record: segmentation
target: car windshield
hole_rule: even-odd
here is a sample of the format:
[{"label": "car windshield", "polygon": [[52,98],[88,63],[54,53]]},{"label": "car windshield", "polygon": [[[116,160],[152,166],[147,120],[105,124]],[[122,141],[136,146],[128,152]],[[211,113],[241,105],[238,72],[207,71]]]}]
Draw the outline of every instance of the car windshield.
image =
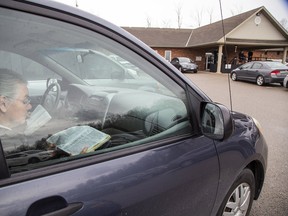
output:
[{"label": "car windshield", "polygon": [[140,70],[136,71],[136,67],[132,68],[125,68],[125,65],[121,64],[120,60],[106,56],[100,52],[95,50],[87,49],[60,48],[51,49],[40,51],[46,56],[48,56],[56,62],[64,67],[70,71],[79,78],[84,79],[89,82],[89,80],[94,79],[106,79],[117,78],[118,73],[121,74],[125,74],[125,79],[135,79],[137,74],[142,72]]},{"label": "car windshield", "polygon": [[193,63],[193,61],[189,58],[184,57],[180,57],[179,60],[180,62],[184,62]]}]

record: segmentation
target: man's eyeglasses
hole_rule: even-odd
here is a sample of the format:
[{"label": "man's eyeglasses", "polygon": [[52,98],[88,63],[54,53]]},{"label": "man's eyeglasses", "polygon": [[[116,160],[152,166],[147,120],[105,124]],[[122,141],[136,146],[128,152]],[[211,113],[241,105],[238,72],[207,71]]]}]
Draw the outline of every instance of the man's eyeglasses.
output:
[{"label": "man's eyeglasses", "polygon": [[28,95],[24,100],[16,99],[11,97],[5,96],[10,99],[19,101],[23,103],[25,105],[26,105],[30,104],[31,100],[31,99]]}]

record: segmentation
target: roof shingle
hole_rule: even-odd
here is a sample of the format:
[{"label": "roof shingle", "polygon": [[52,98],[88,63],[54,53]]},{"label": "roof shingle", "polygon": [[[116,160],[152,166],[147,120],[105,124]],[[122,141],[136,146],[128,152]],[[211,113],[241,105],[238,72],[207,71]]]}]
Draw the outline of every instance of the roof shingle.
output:
[{"label": "roof shingle", "polygon": [[[134,27],[122,27],[127,31],[138,38],[151,47],[171,47],[175,48],[192,47],[207,45],[216,43],[223,37],[222,20],[214,23],[210,24],[194,29],[183,29],[161,28],[156,28]],[[264,7],[260,7],[229,18],[223,20],[224,26],[225,34],[227,34],[255,13]]]}]

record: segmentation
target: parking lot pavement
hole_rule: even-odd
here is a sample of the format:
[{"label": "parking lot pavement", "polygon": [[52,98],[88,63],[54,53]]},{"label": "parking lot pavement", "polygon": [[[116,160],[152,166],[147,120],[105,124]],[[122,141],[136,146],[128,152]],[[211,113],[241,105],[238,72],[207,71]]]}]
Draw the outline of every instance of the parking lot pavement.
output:
[{"label": "parking lot pavement", "polygon": [[[234,111],[240,111],[256,118],[260,123],[269,148],[268,159],[268,167],[264,187],[260,197],[253,205],[250,216],[288,216],[288,158],[288,89],[283,87],[278,84],[271,84],[267,86],[258,86],[254,83],[235,81],[230,81],[232,100],[232,107]],[[223,104],[230,108],[228,74],[220,74],[200,71],[196,74],[184,73],[189,78],[207,94],[212,100]]]}]

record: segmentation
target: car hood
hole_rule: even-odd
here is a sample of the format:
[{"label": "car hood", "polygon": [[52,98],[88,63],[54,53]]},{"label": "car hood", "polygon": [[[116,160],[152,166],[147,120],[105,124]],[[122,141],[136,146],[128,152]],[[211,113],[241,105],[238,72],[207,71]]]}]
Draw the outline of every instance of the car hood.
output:
[{"label": "car hood", "polygon": [[194,66],[195,64],[194,63],[184,62],[179,63],[182,65],[187,65],[188,66],[189,65]]}]

